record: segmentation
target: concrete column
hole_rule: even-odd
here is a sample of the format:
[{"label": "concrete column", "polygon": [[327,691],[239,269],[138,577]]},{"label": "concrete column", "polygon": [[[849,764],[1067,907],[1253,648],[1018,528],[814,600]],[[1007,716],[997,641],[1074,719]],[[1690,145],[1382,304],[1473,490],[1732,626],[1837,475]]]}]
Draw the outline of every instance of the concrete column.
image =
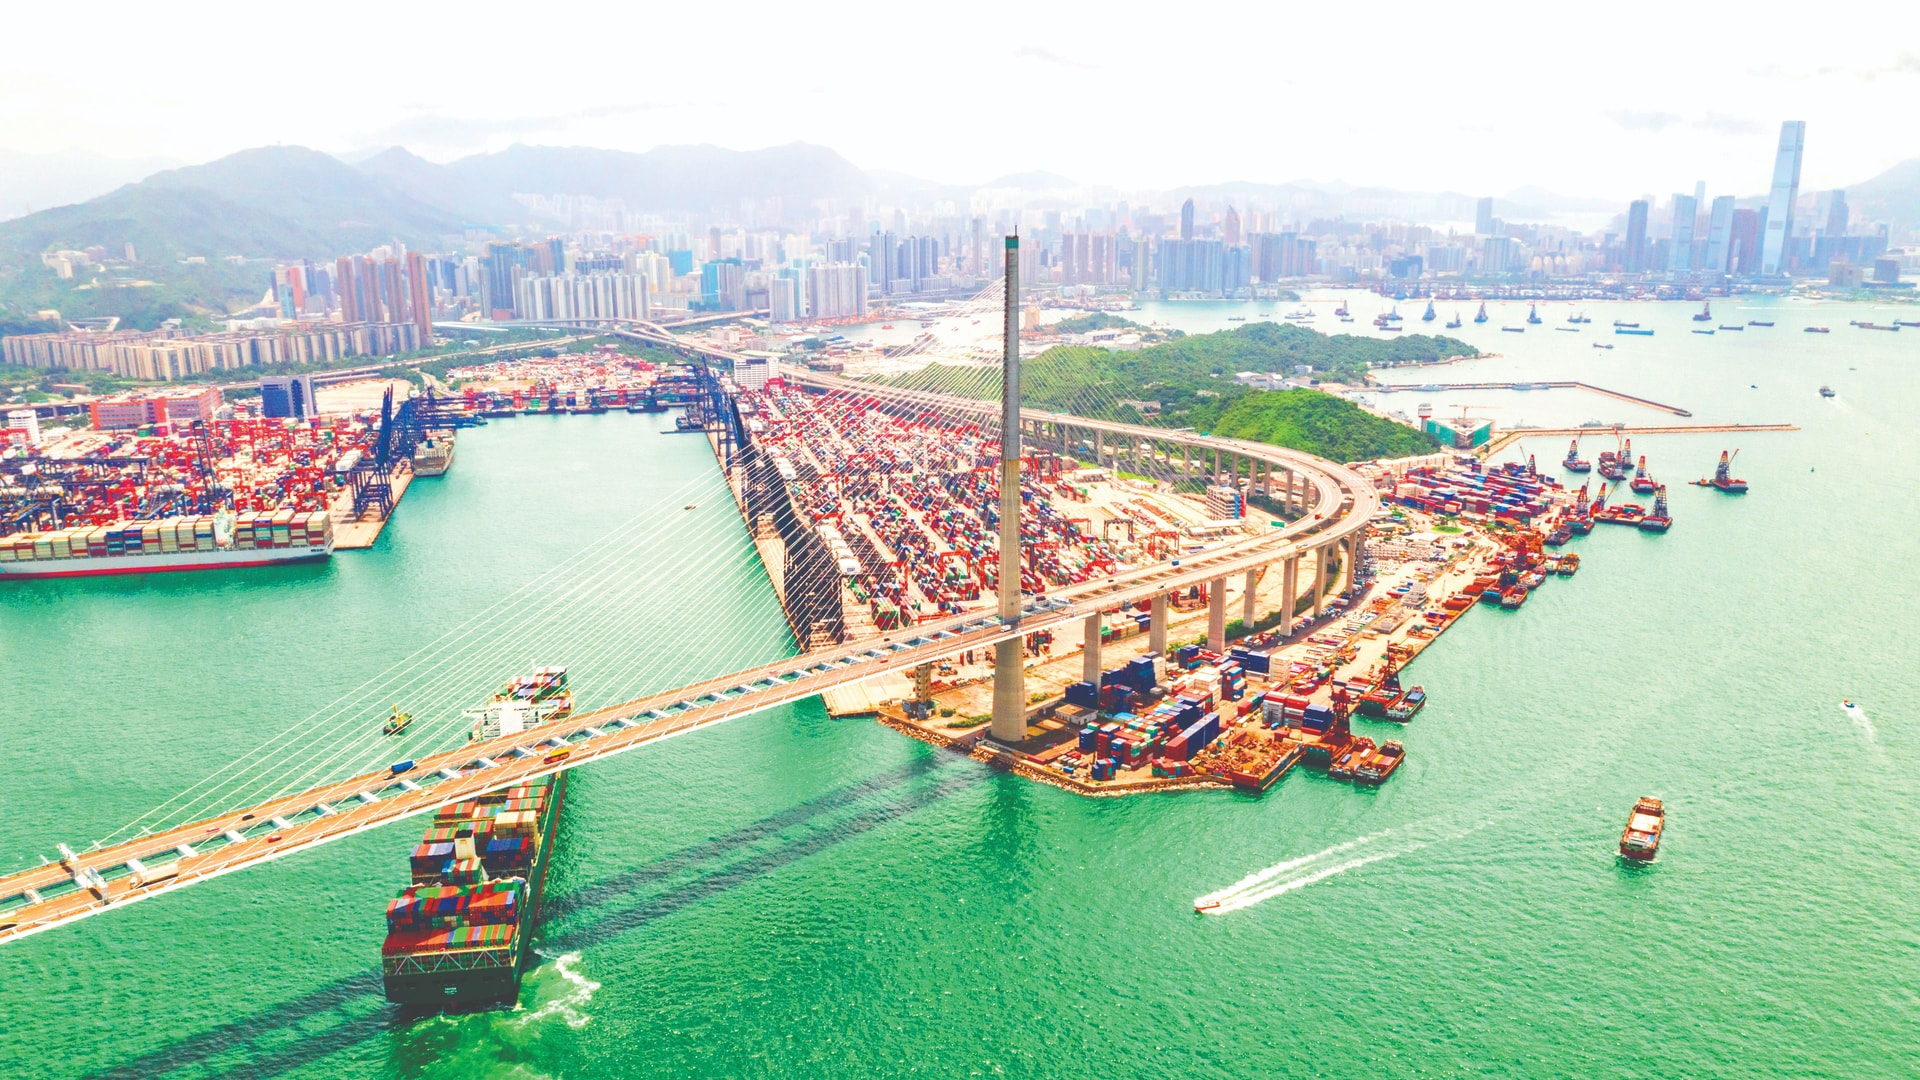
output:
[{"label": "concrete column", "polygon": [[1256,608],[1256,602],[1257,570],[1248,570],[1245,575],[1242,618],[1243,626],[1246,632],[1251,633],[1253,625],[1257,619]]},{"label": "concrete column", "polygon": [[1101,616],[1096,612],[1087,617],[1084,624],[1083,665],[1083,680],[1098,685],[1101,673]]},{"label": "concrete column", "polygon": [[1191,477],[1192,473],[1192,465],[1189,447],[1183,444],[1181,448],[1182,454],[1181,475],[1183,479]]},{"label": "concrete column", "polygon": [[1095,453],[1095,466],[1103,466],[1105,462],[1104,433],[1095,429],[1093,436],[1093,445]]},{"label": "concrete column", "polygon": [[1285,491],[1284,508],[1290,515],[1295,511],[1294,496],[1294,475],[1291,468],[1283,468]]},{"label": "concrete column", "polygon": [[1284,561],[1282,582],[1285,601],[1285,620],[1283,624],[1283,632],[1290,637],[1295,608],[1297,602],[1299,557],[1297,554]]},{"label": "concrete column", "polygon": [[1226,606],[1225,602],[1226,578],[1222,577],[1209,582],[1209,595],[1207,648],[1214,652],[1225,652],[1225,634]]},{"label": "concrete column", "polygon": [[[1003,357],[1002,432],[1000,491],[998,614],[1002,623],[1018,624],[1020,618],[1022,553],[1020,545],[1020,448],[1023,420],[1020,414],[1019,344],[1020,308],[1017,235],[1006,237],[1006,285]],[[1021,640],[1017,637],[996,644],[991,735],[1003,743],[1022,742],[1026,737],[1024,671]]]},{"label": "concrete column", "polygon": [[914,701],[923,703],[931,700],[932,663],[923,663],[913,668]]},{"label": "concrete column", "polygon": [[1164,654],[1167,648],[1168,612],[1167,596],[1163,593],[1153,596],[1150,601],[1150,651]]},{"label": "concrete column", "polygon": [[1311,612],[1314,618],[1319,618],[1322,613],[1323,596],[1327,583],[1330,546],[1322,545],[1314,550],[1316,564],[1313,579],[1313,588]]}]

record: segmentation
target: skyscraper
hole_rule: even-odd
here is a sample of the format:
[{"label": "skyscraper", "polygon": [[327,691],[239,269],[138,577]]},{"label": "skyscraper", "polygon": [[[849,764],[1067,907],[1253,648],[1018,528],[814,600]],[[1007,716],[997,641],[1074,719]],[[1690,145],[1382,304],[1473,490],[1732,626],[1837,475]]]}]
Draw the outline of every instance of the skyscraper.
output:
[{"label": "skyscraper", "polygon": [[1642,273],[1646,269],[1647,245],[1647,230],[1649,203],[1645,200],[1636,200],[1630,203],[1625,243],[1624,264],[1627,273]]},{"label": "skyscraper", "polygon": [[408,251],[407,256],[407,275],[412,319],[416,327],[422,349],[431,347],[431,288],[427,275],[425,256],[418,251]]},{"label": "skyscraper", "polygon": [[1824,233],[1830,237],[1843,237],[1847,234],[1849,214],[1844,191],[1837,189],[1829,193],[1829,204]]},{"label": "skyscraper", "polygon": [[1180,240],[1193,240],[1195,220],[1195,207],[1193,199],[1189,198],[1182,204],[1180,222]]},{"label": "skyscraper", "polygon": [[1486,237],[1493,234],[1493,197],[1482,197],[1477,203],[1475,232]]},{"label": "skyscraper", "polygon": [[1691,270],[1691,257],[1697,205],[1695,197],[1676,193],[1673,200],[1670,255],[1667,269],[1676,273]]},{"label": "skyscraper", "polygon": [[1761,210],[1737,209],[1732,212],[1729,230],[1727,258],[1728,272],[1745,275],[1755,273],[1759,267],[1760,229]]},{"label": "skyscraper", "polygon": [[1729,257],[1732,221],[1735,210],[1734,196],[1724,195],[1715,198],[1711,205],[1706,263],[1701,269],[1714,273],[1727,273],[1730,269]]},{"label": "skyscraper", "polygon": [[1230,248],[1241,243],[1241,219],[1239,213],[1230,205],[1226,210],[1223,220],[1223,239]]},{"label": "skyscraper", "polygon": [[1794,204],[1797,199],[1804,145],[1805,123],[1801,121],[1785,121],[1782,126],[1762,242],[1761,275],[1766,276],[1781,276],[1787,272],[1787,245],[1791,238]]}]

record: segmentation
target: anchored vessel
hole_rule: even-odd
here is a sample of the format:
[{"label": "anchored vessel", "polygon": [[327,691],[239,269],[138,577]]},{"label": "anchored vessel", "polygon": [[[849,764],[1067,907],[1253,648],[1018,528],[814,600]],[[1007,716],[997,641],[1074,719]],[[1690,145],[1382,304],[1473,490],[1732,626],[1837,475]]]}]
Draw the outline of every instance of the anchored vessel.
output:
[{"label": "anchored vessel", "polygon": [[412,469],[416,476],[440,476],[447,472],[453,462],[454,450],[454,437],[451,432],[433,432],[415,448],[412,457]]},{"label": "anchored vessel", "polygon": [[502,735],[514,734],[541,723],[570,715],[574,701],[564,667],[548,666],[535,669],[531,674],[512,678],[482,707],[466,711],[465,716],[476,722],[470,733],[470,741],[496,738]]},{"label": "anchored vessel", "polygon": [[1643,797],[1635,805],[1620,840],[1619,851],[1623,857],[1637,861],[1650,861],[1655,857],[1660,842],[1664,821],[1664,809],[1660,800],[1652,797]]},{"label": "anchored vessel", "polygon": [[64,577],[216,569],[329,559],[334,541],[331,518],[325,511],[304,514],[285,509],[270,513],[236,515],[224,510],[213,514],[140,521],[124,521],[104,526],[80,526],[0,537],[0,577]]}]

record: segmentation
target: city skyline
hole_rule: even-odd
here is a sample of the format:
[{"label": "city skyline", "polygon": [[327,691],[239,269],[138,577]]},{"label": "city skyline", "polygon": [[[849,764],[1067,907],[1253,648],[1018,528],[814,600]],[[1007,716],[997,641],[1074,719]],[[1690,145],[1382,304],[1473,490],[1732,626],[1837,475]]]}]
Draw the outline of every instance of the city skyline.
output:
[{"label": "city skyline", "polygon": [[[729,25],[723,48],[703,44],[712,27],[685,13],[613,14],[595,36],[634,42],[632,53],[583,54],[573,25],[480,5],[454,23],[443,15],[345,4],[327,20],[241,6],[194,24],[136,8],[118,15],[125,31],[88,44],[87,79],[74,79],[73,57],[58,50],[25,53],[0,78],[0,150],[37,154],[75,148],[114,157],[164,156],[197,163],[255,144],[297,143],[344,154],[400,144],[440,161],[519,142],[639,150],[666,145],[710,144],[743,149],[802,141],[833,147],[861,167],[959,184],[1040,168],[1087,185],[1162,189],[1215,183],[1314,180],[1444,191],[1505,192],[1533,185],[1570,196],[1624,200],[1680,182],[1649,176],[1648,164],[1722,192],[1763,193],[1752,163],[1774,144],[1779,116],[1803,118],[1818,132],[1801,189],[1845,188],[1920,152],[1885,133],[1880,105],[1920,86],[1920,57],[1891,43],[1916,39],[1920,16],[1896,11],[1865,44],[1849,28],[1820,21],[1796,27],[1794,61],[1767,64],[1771,20],[1728,20],[1716,13],[1660,12],[1661,33],[1635,37],[1617,69],[1631,79],[1564,80],[1562,48],[1592,32],[1572,16],[1492,6],[1439,21],[1408,15],[1357,54],[1343,46],[1356,29],[1327,15],[1289,13],[1284,35],[1252,8],[1186,14],[1189,27],[1242,27],[1253,43],[1272,38],[1288,53],[1282,74],[1263,64],[1215,64],[1204,51],[1169,49],[1146,24],[1013,9],[983,12],[962,24],[916,11],[828,20],[771,7]],[[548,57],[568,74],[554,106],[514,106],[515,97],[473,93],[486,54],[510,21],[516,55]],[[366,18],[396,39],[434,43],[421,62],[382,66],[380,79],[351,78]],[[854,61],[872,47],[917,52],[921,75],[891,89]],[[174,65],[156,82],[149,60],[156,49],[176,56],[217,50],[231,63]],[[59,30],[50,12],[18,14],[20,39],[49,38]],[[1124,101],[1120,138],[1103,134],[1102,86]],[[1123,94],[1145,65],[1163,73],[1168,93]],[[327,92],[299,96],[286,89],[310,82],[278,75],[301,72]],[[1514,60],[1496,66],[1459,61],[1504,49]],[[1551,94],[1516,92],[1543,79],[1554,82]],[[1412,113],[1407,102],[1435,100],[1443,106]]]}]

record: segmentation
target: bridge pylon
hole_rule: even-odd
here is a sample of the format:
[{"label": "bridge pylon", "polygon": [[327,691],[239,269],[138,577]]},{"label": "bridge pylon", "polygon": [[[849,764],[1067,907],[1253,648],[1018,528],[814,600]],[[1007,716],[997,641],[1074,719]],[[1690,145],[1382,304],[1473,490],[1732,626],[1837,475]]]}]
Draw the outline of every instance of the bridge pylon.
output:
[{"label": "bridge pylon", "polygon": [[[1017,626],[1021,617],[1023,556],[1020,537],[1020,479],[1021,429],[1019,375],[1019,255],[1017,234],[1005,238],[1005,308],[1000,479],[998,614],[1002,623]],[[1024,674],[1021,638],[1017,637],[998,643],[995,648],[993,705],[990,733],[996,741],[1015,744],[1026,739]]]}]

